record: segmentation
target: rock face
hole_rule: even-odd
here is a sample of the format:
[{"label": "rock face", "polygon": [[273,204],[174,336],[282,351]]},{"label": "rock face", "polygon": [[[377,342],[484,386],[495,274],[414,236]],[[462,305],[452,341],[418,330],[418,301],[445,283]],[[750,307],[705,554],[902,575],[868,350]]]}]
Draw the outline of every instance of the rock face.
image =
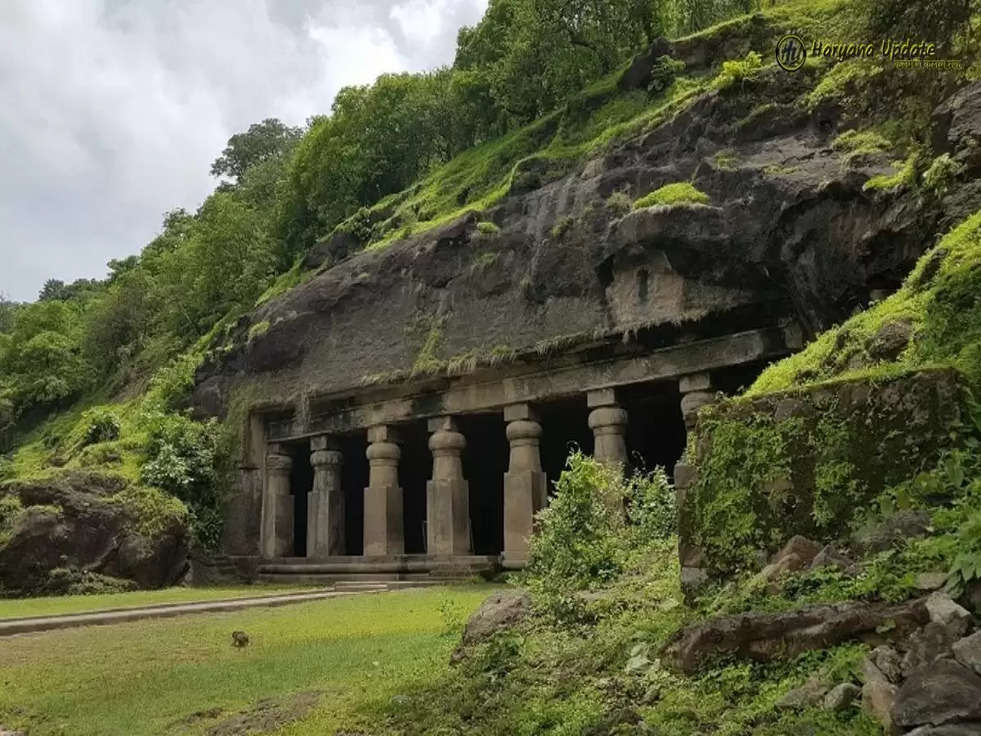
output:
[{"label": "rock face", "polygon": [[924,598],[899,605],[887,606],[878,604],[850,603],[808,606],[795,611],[776,613],[750,613],[718,617],[683,630],[665,648],[663,653],[669,663],[686,674],[694,673],[704,661],[714,656],[727,654],[765,661],[780,657],[790,657],[805,651],[830,647],[843,641],[860,638],[875,639],[877,630],[888,622],[891,636],[904,636],[927,622],[929,617]]},{"label": "rock face", "polygon": [[[850,168],[830,143],[852,124],[833,108],[803,113],[792,103],[817,83],[809,69],[796,74],[770,71],[726,90],[708,93],[652,130],[608,149],[557,180],[531,187],[518,186],[499,205],[381,249],[357,252],[362,245],[348,233],[332,236],[309,255],[308,266],[332,265],[309,281],[260,307],[236,326],[225,346],[198,372],[195,404],[204,413],[221,414],[242,384],[258,385],[267,405],[299,406],[306,398],[359,389],[364,381],[411,371],[425,352],[428,366],[462,356],[487,357],[492,349],[538,361],[536,346],[553,341],[620,344],[622,335],[644,336],[656,329],[660,344],[767,326],[791,317],[810,334],[839,321],[881,290],[897,287],[918,256],[933,243],[944,205],[899,192],[871,193],[862,189],[869,177],[890,171],[888,156]],[[690,181],[710,197],[710,205],[656,206],[626,213],[606,201],[615,191],[633,200],[667,184]],[[937,115],[938,134],[948,147],[961,147],[972,130],[965,122],[972,102],[951,103],[949,111]],[[681,44],[672,52],[699,68],[720,57],[700,47]],[[906,335],[898,324],[878,337],[876,354],[894,352]],[[625,77],[627,87],[639,85],[651,62],[640,59]],[[493,221],[501,231],[491,235],[477,230],[477,220]],[[718,53],[736,52],[750,41],[732,38]]]},{"label": "rock face", "polygon": [[151,520],[147,510],[140,507],[140,499],[159,492],[131,488],[123,478],[101,474],[72,472],[46,479],[10,482],[0,486],[0,498],[16,498],[23,508],[12,521],[10,532],[0,536],[0,589],[7,593],[18,594],[60,593],[133,587],[153,588],[172,584],[184,575],[187,565],[189,539],[185,515],[179,506],[166,512],[154,511]]}]

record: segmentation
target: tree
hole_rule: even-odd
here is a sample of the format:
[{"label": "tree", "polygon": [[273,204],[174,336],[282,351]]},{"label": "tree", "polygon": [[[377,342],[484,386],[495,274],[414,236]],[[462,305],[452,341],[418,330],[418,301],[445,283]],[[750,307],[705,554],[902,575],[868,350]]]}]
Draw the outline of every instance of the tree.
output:
[{"label": "tree", "polygon": [[211,175],[218,177],[228,177],[237,182],[249,168],[269,159],[281,156],[290,151],[302,135],[303,131],[299,128],[287,126],[275,118],[269,118],[251,125],[246,132],[232,135],[221,155],[211,164]]}]

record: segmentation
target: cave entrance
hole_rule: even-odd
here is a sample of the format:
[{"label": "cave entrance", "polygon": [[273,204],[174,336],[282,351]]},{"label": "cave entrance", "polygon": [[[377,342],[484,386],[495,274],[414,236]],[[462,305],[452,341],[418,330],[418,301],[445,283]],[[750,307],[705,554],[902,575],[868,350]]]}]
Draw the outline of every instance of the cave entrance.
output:
[{"label": "cave entrance", "polygon": [[464,476],[469,484],[469,508],[472,548],[475,555],[496,555],[503,551],[503,493],[503,479],[508,466],[509,446],[506,435],[506,426],[501,413],[463,415],[459,417],[459,427],[467,442],[462,458]]},{"label": "cave entrance", "polygon": [[363,556],[364,510],[364,490],[369,484],[369,465],[366,454],[367,442],[367,432],[363,430],[337,436],[336,440],[343,457],[341,482],[344,496],[345,524],[345,554],[355,556]]},{"label": "cave entrance", "polygon": [[618,390],[618,400],[627,412],[628,420],[626,437],[629,461],[632,468],[642,470],[651,470],[655,467],[663,467],[670,477],[685,448],[686,433],[681,406],[681,397],[676,380],[632,385]]},{"label": "cave entrance", "polygon": [[574,397],[541,403],[537,407],[543,430],[540,447],[542,466],[547,478],[549,495],[552,495],[554,487],[566,465],[567,458],[573,450],[578,449],[590,456],[593,452],[594,442],[592,430],[588,426],[588,411],[585,393]]},{"label": "cave entrance", "polygon": [[428,444],[429,435],[426,420],[421,420],[398,426],[402,436],[401,459],[399,465],[399,480],[403,493],[404,550],[406,554],[424,554],[426,550],[426,485],[432,474],[432,457]]},{"label": "cave entrance", "polygon": [[313,489],[313,469],[310,459],[311,452],[309,440],[301,440],[285,445],[292,460],[290,472],[290,489],[293,496],[293,535],[292,554],[296,557],[305,557],[307,553],[307,527],[308,495]]}]

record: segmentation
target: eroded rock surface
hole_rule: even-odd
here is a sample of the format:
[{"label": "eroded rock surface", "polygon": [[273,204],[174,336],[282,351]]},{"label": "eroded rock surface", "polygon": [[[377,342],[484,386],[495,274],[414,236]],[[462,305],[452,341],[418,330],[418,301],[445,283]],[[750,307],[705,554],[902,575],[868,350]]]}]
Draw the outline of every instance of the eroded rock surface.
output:
[{"label": "eroded rock surface", "polygon": [[173,584],[184,574],[187,566],[189,537],[185,519],[162,515],[160,528],[144,529],[145,522],[150,521],[138,508],[124,501],[122,495],[129,487],[125,479],[105,474],[73,472],[45,479],[8,482],[0,487],[0,495],[15,495],[24,506],[6,539],[0,541],[0,583],[5,591],[16,594],[59,593],[134,587],[152,588]]}]

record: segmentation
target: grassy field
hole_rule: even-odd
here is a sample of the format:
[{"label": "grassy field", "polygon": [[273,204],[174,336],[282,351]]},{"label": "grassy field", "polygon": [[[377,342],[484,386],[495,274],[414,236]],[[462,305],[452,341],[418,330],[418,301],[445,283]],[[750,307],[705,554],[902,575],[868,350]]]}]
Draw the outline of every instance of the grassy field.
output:
[{"label": "grassy field", "polygon": [[175,587],[158,590],[91,595],[60,596],[14,599],[0,599],[0,620],[14,618],[71,614],[110,609],[238,598],[284,593],[311,591],[319,589],[313,586],[291,586],[254,584],[247,586],[223,587]]},{"label": "grassy field", "polygon": [[[362,595],[283,607],[135,622],[105,627],[91,627],[0,639],[0,725],[25,730],[33,736],[52,734],[90,735],[195,734],[210,732],[219,736],[247,733],[332,734],[339,730],[355,731],[396,695],[444,671],[464,620],[492,590],[490,586],[458,586]],[[252,640],[248,648],[233,648],[229,634],[234,630],[245,630]]]}]

